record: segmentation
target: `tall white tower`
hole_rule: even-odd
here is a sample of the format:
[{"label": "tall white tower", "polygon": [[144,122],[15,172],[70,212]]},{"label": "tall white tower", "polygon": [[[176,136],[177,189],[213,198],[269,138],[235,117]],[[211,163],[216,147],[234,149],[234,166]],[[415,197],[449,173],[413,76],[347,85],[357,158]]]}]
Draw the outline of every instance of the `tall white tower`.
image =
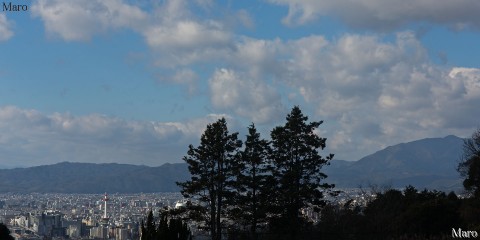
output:
[{"label": "tall white tower", "polygon": [[104,225],[108,225],[109,219],[107,215],[107,203],[109,200],[107,193],[105,193],[104,198],[101,200],[104,201],[104,214],[101,220],[103,226]]}]

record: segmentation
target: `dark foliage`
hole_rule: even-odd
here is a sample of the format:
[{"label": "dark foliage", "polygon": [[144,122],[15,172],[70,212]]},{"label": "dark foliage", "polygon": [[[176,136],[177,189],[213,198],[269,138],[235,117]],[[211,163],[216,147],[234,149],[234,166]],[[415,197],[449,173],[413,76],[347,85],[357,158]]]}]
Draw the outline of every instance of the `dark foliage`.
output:
[{"label": "dark foliage", "polygon": [[160,218],[156,220],[154,219],[152,211],[149,211],[145,224],[142,220],[141,227],[142,234],[141,236],[141,240],[188,240],[192,239],[191,231],[184,220],[177,218],[171,216],[168,211],[161,211]]},{"label": "dark foliage", "polygon": [[449,239],[452,235],[452,229],[479,230],[480,218],[478,216],[480,204],[470,199],[459,199],[454,192],[447,194],[434,190],[430,191],[426,190],[418,191],[413,186],[408,186],[403,192],[392,189],[377,194],[376,198],[369,203],[365,208],[351,205],[351,201],[342,206],[329,205],[322,209],[322,218],[316,229],[318,237],[323,235],[322,239]]},{"label": "dark foliage", "polygon": [[315,132],[322,122],[308,122],[308,117],[303,115],[299,107],[295,106],[287,117],[285,125],[274,128],[271,133],[272,149],[271,160],[272,174],[275,180],[270,187],[276,193],[272,195],[271,204],[274,208],[272,213],[273,218],[270,224],[271,229],[275,232],[289,239],[295,239],[300,238],[300,232],[308,226],[307,221],[300,212],[301,208],[308,207],[318,210],[324,203],[323,201],[324,193],[334,186],[323,182],[327,176],[321,172],[321,168],[325,165],[333,158],[333,153],[324,158],[318,152],[326,147],[326,138],[320,138]]},{"label": "dark foliage", "polygon": [[152,240],[156,239],[156,233],[157,235],[156,227],[154,222],[153,215],[152,211],[149,211],[147,215],[146,223],[145,224],[142,220],[141,227],[141,232],[142,232],[141,236],[141,240]]},{"label": "dark foliage", "polygon": [[458,170],[464,178],[463,184],[466,190],[472,192],[476,198],[480,198],[480,128],[473,133],[471,138],[464,141],[463,149],[464,151],[462,159],[458,166]]},{"label": "dark foliage", "polygon": [[[375,197],[371,197],[365,207],[350,200],[340,206],[333,203],[327,203],[324,197],[327,193],[334,193],[332,184],[324,183],[327,175],[323,173],[322,167],[329,164],[333,157],[333,153],[322,158],[318,152],[326,147],[326,139],[318,136],[315,132],[322,122],[309,122],[298,107],[294,107],[287,117],[285,125],[274,128],[271,133],[271,142],[261,139],[253,124],[250,126],[244,149],[240,150],[242,143],[237,137],[237,133],[229,134],[224,118],[208,126],[201,138],[201,145],[196,148],[190,145],[188,154],[184,159],[187,163],[192,176],[190,180],[179,184],[185,197],[193,199],[194,204],[187,204],[186,208],[171,210],[171,214],[181,218],[201,221],[205,224],[199,227],[209,230],[212,239],[219,240],[225,237],[232,240],[271,239],[303,239],[307,240],[324,239],[449,239],[452,235],[452,229],[480,231],[480,202],[478,198],[480,190],[480,131],[465,143],[464,161],[459,165],[459,170],[466,176],[465,187],[475,193],[473,198],[460,199],[453,191],[448,194],[435,190],[418,191],[414,186],[407,186],[403,191],[392,189],[375,192]],[[163,214],[155,234],[166,232],[167,227],[167,218]],[[306,209],[319,213],[320,220],[316,223],[302,212]],[[414,162],[428,169],[426,161]],[[142,228],[150,228],[148,217],[146,225],[142,223]],[[421,158],[428,154],[423,153],[414,156]],[[457,139],[449,136],[451,142],[456,143]],[[374,166],[379,169],[385,166]],[[374,160],[368,164],[375,164]]]},{"label": "dark foliage", "polygon": [[[237,139],[237,133],[229,134],[224,118],[208,126],[201,138],[201,144],[197,147],[189,146],[188,155],[184,157],[192,177],[188,181],[178,183],[184,196],[200,203],[186,208],[190,216],[194,213],[196,220],[202,220],[210,231],[211,239],[220,240],[225,232],[232,239],[283,239],[307,239],[311,237],[304,232],[313,232],[313,225],[300,211],[305,208],[311,208],[317,211],[324,205],[324,194],[334,186],[323,181],[327,176],[319,170],[333,158],[333,153],[323,158],[318,152],[326,147],[326,139],[318,136],[315,132],[322,122],[308,122],[308,117],[304,116],[299,107],[294,107],[287,117],[285,125],[274,128],[271,133],[271,143],[263,140],[253,124],[249,127],[245,148],[241,151],[242,142]],[[194,211],[193,206],[199,208]]]},{"label": "dark foliage", "polygon": [[176,183],[181,187],[182,194],[187,198],[193,198],[201,203],[199,206],[204,206],[209,214],[204,215],[204,219],[213,240],[221,240],[223,225],[222,220],[226,215],[227,206],[232,205],[234,198],[235,178],[239,170],[239,149],[242,145],[241,141],[237,139],[238,133],[229,134],[226,121],[223,117],[216,122],[208,125],[204,133],[202,134],[200,146],[196,147],[190,145],[187,155],[183,158],[187,164],[191,175],[191,179],[185,182]]},{"label": "dark foliage", "polygon": [[[231,207],[229,216],[236,222],[237,228],[249,228],[250,232],[244,236],[256,240],[259,226],[265,226],[269,203],[270,190],[268,183],[272,177],[267,168],[267,159],[270,153],[270,147],[268,141],[261,139],[253,123],[249,128],[249,133],[246,138],[245,147],[241,154],[239,170],[235,187],[237,192],[234,204]],[[232,233],[229,235],[237,235]]]},{"label": "dark foliage", "polygon": [[0,239],[3,240],[14,240],[14,238],[10,235],[10,231],[7,227],[7,226],[2,223],[0,223]]}]

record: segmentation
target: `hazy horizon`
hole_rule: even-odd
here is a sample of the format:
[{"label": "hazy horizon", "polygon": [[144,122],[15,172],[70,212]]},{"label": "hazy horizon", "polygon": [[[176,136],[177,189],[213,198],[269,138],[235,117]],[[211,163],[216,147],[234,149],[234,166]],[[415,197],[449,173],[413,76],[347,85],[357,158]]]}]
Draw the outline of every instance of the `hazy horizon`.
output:
[{"label": "hazy horizon", "polygon": [[[151,165],[141,164],[129,163],[107,162],[98,162],[92,161],[88,162],[62,161],[57,161],[59,162],[54,162],[46,164],[34,165],[26,166],[4,165],[0,164],[0,169],[5,169],[24,168],[35,167],[49,165],[53,165],[61,163],[82,163],[103,164],[127,164],[140,166],[155,167],[159,167],[165,165],[163,164],[168,164],[185,163],[184,161],[178,162],[170,162],[166,161],[161,164],[157,165]],[[384,148],[376,150],[363,156],[360,156],[356,159],[352,160],[344,159],[340,159],[336,157],[335,156],[332,160],[336,161],[340,161],[355,162],[374,154],[385,149],[399,144],[415,142],[420,140],[433,139],[439,139],[448,137],[452,136],[454,137],[461,138],[460,137],[453,135],[449,135],[447,136],[436,138],[425,138],[413,140],[413,141],[397,143],[392,145],[387,146]]]}]

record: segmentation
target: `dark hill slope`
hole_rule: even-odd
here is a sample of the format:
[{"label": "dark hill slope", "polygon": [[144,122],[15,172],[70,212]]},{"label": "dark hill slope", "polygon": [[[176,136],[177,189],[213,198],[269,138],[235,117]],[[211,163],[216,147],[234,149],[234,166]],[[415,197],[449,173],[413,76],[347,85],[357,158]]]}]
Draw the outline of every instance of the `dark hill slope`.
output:
[{"label": "dark hill slope", "polygon": [[91,193],[114,192],[124,193],[143,192],[162,192],[179,191],[174,181],[182,181],[188,178],[189,175],[185,164],[165,164],[159,167],[152,167],[122,164],[106,164],[74,163],[65,162],[56,164],[27,168],[8,169],[0,170],[0,192],[45,192],[68,193]]},{"label": "dark hill slope", "polygon": [[[367,187],[371,185],[398,187],[404,187],[410,184],[418,188],[434,188],[440,190],[454,190],[461,189],[461,180],[459,175],[456,171],[456,166],[462,153],[463,139],[453,136],[448,136],[444,138],[430,138],[391,146],[354,162],[335,160],[329,166],[325,166],[323,170],[329,177],[325,180],[329,183],[335,183],[337,187]],[[178,181],[184,181],[190,178],[186,163],[170,164],[165,164],[159,167],[152,167],[122,164],[63,163],[28,168],[6,169],[0,170],[0,192],[45,192],[68,193],[108,193],[171,192],[180,190],[174,182]]]},{"label": "dark hill slope", "polygon": [[409,184],[420,188],[453,189],[461,187],[459,173],[455,170],[462,153],[463,139],[453,136],[448,136],[444,138],[429,138],[391,146],[349,164],[342,163],[340,168],[335,162],[330,166],[325,167],[325,171],[329,177],[328,181],[335,183],[338,187],[356,187],[361,186],[365,187],[369,185],[388,185],[392,187],[403,187]]}]

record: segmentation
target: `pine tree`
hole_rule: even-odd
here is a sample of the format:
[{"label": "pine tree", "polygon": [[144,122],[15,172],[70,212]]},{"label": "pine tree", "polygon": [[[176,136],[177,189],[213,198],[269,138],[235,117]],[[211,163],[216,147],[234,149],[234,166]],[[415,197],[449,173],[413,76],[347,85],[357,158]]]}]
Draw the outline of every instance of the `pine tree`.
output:
[{"label": "pine tree", "polygon": [[238,133],[229,134],[226,121],[223,117],[216,122],[208,125],[204,133],[202,134],[200,146],[196,147],[190,145],[187,155],[183,158],[187,164],[192,178],[186,182],[176,183],[181,187],[181,191],[185,198],[194,198],[204,204],[208,213],[205,217],[206,223],[210,230],[212,240],[220,240],[222,232],[222,224],[221,219],[225,214],[225,205],[231,202],[233,197],[233,192],[232,190],[238,168],[239,149],[242,145],[241,141],[237,139]]},{"label": "pine tree", "polygon": [[145,225],[143,220],[142,219],[140,227],[140,231],[141,235],[140,240],[145,240],[147,239],[146,230]]},{"label": "pine tree", "polygon": [[156,238],[157,233],[152,211],[149,211],[147,215],[146,224],[145,224],[142,219],[141,228],[142,233],[141,237],[141,240],[155,240]]},{"label": "pine tree", "polygon": [[166,239],[170,239],[170,234],[168,220],[168,214],[167,212],[163,212],[162,214],[161,212],[159,224],[157,228],[157,239],[163,240]]},{"label": "pine tree", "polygon": [[334,186],[321,181],[327,177],[321,170],[322,166],[326,165],[333,158],[333,154],[329,154],[325,158],[319,155],[319,150],[323,150],[326,146],[326,138],[320,138],[315,131],[323,121],[307,123],[308,117],[303,115],[299,107],[295,106],[287,117],[287,121],[285,125],[274,128],[271,133],[272,147],[272,173],[277,182],[276,186],[271,186],[276,191],[274,204],[276,208],[274,212],[278,218],[275,222],[278,228],[287,231],[291,234],[288,238],[293,239],[298,237],[305,219],[303,217],[300,212],[302,208],[309,207],[318,210],[323,202],[324,192]]},{"label": "pine tree", "polygon": [[259,134],[256,129],[253,123],[248,129],[249,133],[247,136],[245,143],[245,148],[242,152],[240,165],[241,169],[237,178],[237,190],[238,192],[236,204],[234,210],[234,219],[242,222],[246,225],[250,227],[250,234],[253,239],[257,239],[257,230],[259,223],[265,222],[267,209],[267,201],[268,191],[265,187],[268,176],[266,165],[270,150],[268,141],[261,139]]}]

